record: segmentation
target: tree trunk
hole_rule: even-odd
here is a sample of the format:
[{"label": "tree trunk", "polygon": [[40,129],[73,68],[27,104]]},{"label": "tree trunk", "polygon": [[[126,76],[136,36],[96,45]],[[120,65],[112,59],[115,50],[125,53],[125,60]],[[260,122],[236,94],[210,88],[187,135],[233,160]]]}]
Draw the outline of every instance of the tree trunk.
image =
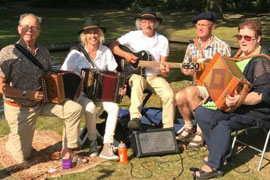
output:
[{"label": "tree trunk", "polygon": [[222,4],[222,0],[207,0],[207,11],[211,11],[216,13],[217,18],[219,18],[224,19],[223,14]]}]

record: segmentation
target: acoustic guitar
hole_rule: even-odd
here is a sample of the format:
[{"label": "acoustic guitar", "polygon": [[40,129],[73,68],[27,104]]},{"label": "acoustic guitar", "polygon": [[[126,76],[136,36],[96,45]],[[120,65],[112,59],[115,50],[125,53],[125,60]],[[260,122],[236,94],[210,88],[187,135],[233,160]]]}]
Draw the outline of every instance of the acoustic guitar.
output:
[{"label": "acoustic guitar", "polygon": [[[152,57],[151,54],[144,50],[140,51],[141,52],[136,52],[132,50],[128,47],[124,45],[119,45],[120,48],[125,51],[131,53],[137,57],[138,57],[138,61],[135,63],[131,63],[127,62],[124,58],[114,54],[116,60],[118,64],[117,70],[120,72],[124,72],[124,73],[127,78],[131,75],[133,74],[137,74],[141,75],[145,74],[145,67],[160,67],[160,63],[162,63],[157,61],[152,61]],[[190,69],[194,69],[197,71],[201,71],[202,67],[203,69],[205,65],[200,62],[183,63],[179,63],[167,62],[170,68],[179,68]]]}]

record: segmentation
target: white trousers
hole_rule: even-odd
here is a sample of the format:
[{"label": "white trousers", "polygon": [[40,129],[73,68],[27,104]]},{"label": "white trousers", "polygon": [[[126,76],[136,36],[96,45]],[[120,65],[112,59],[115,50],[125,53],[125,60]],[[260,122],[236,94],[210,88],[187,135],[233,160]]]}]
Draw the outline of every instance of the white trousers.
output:
[{"label": "white trousers", "polygon": [[103,101],[95,102],[83,95],[79,98],[78,98],[77,102],[82,105],[84,112],[86,125],[88,132],[88,138],[89,140],[93,140],[97,138],[96,131],[96,110],[97,106],[101,107],[102,109],[100,110],[105,110],[108,114],[108,116],[106,122],[105,130],[104,139],[103,143],[113,143],[114,139],[115,129],[116,129],[119,107],[117,103],[109,102],[101,102]]}]

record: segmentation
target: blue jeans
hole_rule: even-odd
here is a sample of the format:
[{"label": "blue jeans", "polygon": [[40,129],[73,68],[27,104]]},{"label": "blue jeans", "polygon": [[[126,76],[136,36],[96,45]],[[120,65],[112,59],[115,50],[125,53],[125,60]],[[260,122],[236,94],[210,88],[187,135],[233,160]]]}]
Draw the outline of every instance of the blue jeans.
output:
[{"label": "blue jeans", "polygon": [[225,119],[221,121],[219,121],[215,127],[211,127],[211,122],[214,111],[206,108],[202,106],[200,106],[195,109],[195,118],[197,121],[202,130],[205,141],[208,148],[209,153],[208,157],[208,161],[207,165],[213,168],[220,169],[222,168],[224,162],[224,158],[227,154],[230,146],[230,142],[231,132],[243,129],[245,129],[252,126],[251,124],[244,124],[236,122],[230,119]]}]

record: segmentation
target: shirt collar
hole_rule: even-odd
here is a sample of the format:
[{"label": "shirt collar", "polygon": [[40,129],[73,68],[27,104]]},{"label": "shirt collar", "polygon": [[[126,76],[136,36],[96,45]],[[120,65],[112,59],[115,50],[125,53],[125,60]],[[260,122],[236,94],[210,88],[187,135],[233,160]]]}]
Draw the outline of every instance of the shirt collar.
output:
[{"label": "shirt collar", "polygon": [[205,49],[211,48],[213,48],[213,45],[214,37],[215,36],[211,35],[209,43],[206,48],[205,48],[202,46],[202,42],[200,38],[198,38],[198,42],[200,43],[201,47]]},{"label": "shirt collar", "polygon": [[[25,44],[23,40],[22,42],[21,38],[17,43],[21,45],[27,50],[30,52],[31,52],[30,47]],[[35,55],[39,49],[40,46],[36,43],[36,44]]]}]

